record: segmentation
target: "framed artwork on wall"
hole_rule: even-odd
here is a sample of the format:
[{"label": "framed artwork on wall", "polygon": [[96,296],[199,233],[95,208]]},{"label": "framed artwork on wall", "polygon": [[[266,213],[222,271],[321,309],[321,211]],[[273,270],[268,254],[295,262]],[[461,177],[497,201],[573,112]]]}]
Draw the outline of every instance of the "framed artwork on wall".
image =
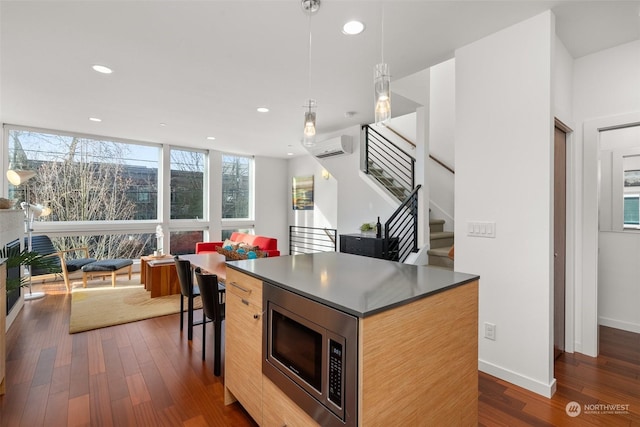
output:
[{"label": "framed artwork on wall", "polygon": [[313,200],[314,186],[314,177],[312,174],[311,176],[293,177],[292,194],[292,202],[293,210],[313,210],[314,204]]}]

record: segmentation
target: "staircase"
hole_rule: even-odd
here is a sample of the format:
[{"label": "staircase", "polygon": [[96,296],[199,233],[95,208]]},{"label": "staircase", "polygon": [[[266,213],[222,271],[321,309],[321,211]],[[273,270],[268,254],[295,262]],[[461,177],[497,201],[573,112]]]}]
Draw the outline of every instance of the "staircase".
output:
[{"label": "staircase", "polygon": [[[393,197],[399,201],[400,205],[384,225],[384,235],[386,239],[393,237],[397,240],[397,248],[389,246],[389,252],[399,254],[398,259],[401,263],[413,252],[417,252],[418,228],[418,192],[420,185],[415,185],[415,160],[412,156],[369,125],[363,125],[362,129],[363,139],[365,143],[364,161],[361,165],[362,171],[367,174]],[[430,220],[430,248],[427,252],[429,265],[442,267],[452,270],[455,262],[447,256],[454,243],[454,233],[444,231],[444,220]],[[453,174],[454,171],[438,160],[430,156],[434,160]],[[392,129],[392,131],[409,143],[414,144]]]},{"label": "staircase", "polygon": [[453,270],[454,262],[447,256],[454,243],[454,233],[452,232],[443,231],[445,221],[440,219],[430,219],[430,248],[427,252],[429,260],[428,265],[433,266],[437,266]]},{"label": "staircase", "polygon": [[386,173],[384,168],[377,165],[373,160],[369,159],[367,162],[368,166],[368,173],[376,180],[392,195],[400,202],[404,201],[411,192],[412,191],[398,184],[396,179]]}]

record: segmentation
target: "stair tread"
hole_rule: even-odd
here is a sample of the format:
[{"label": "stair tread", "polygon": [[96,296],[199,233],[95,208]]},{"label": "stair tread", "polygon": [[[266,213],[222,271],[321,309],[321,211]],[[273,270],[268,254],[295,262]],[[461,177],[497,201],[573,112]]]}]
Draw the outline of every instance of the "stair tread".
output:
[{"label": "stair tread", "polygon": [[430,219],[429,222],[430,225],[435,225],[444,224],[445,222],[445,220],[441,219]]},{"label": "stair tread", "polygon": [[445,247],[429,249],[427,252],[428,255],[438,256],[443,257],[447,257],[451,247],[449,246],[450,247]]},{"label": "stair tread", "polygon": [[441,248],[431,249],[427,251],[428,257],[428,265],[435,267],[446,268],[444,269],[453,270],[454,265],[454,261],[448,257],[448,254],[450,247]]},{"label": "stair tread", "polygon": [[445,239],[451,238],[454,237],[454,232],[444,231],[439,231],[437,232],[431,232],[430,235],[430,240]]}]

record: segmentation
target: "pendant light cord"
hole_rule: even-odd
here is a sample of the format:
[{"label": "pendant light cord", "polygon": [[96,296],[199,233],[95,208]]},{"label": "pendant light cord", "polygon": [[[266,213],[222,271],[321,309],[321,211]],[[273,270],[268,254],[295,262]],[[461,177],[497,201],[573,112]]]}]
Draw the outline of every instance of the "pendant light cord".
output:
[{"label": "pendant light cord", "polygon": [[384,4],[382,4],[381,15],[381,63],[384,63]]},{"label": "pendant light cord", "polygon": [[312,40],[312,36],[311,17],[312,13],[310,8],[308,12],[309,17],[308,24],[308,30],[309,34],[308,43],[309,46],[308,51],[308,89],[309,99],[311,99],[311,58]]}]

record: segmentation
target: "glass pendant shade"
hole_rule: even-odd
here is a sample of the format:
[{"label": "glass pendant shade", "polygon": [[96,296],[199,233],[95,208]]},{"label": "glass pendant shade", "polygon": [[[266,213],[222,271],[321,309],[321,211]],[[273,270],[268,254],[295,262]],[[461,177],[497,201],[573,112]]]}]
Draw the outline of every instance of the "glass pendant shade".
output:
[{"label": "glass pendant shade", "polygon": [[380,63],[375,66],[374,71],[375,111],[375,124],[385,126],[387,125],[391,117],[390,90],[390,77],[388,64],[384,63]]},{"label": "glass pendant shade", "polygon": [[317,105],[315,100],[310,99],[305,107],[308,111],[305,111],[304,127],[303,134],[303,145],[307,147],[315,146],[316,128],[316,109]]}]

